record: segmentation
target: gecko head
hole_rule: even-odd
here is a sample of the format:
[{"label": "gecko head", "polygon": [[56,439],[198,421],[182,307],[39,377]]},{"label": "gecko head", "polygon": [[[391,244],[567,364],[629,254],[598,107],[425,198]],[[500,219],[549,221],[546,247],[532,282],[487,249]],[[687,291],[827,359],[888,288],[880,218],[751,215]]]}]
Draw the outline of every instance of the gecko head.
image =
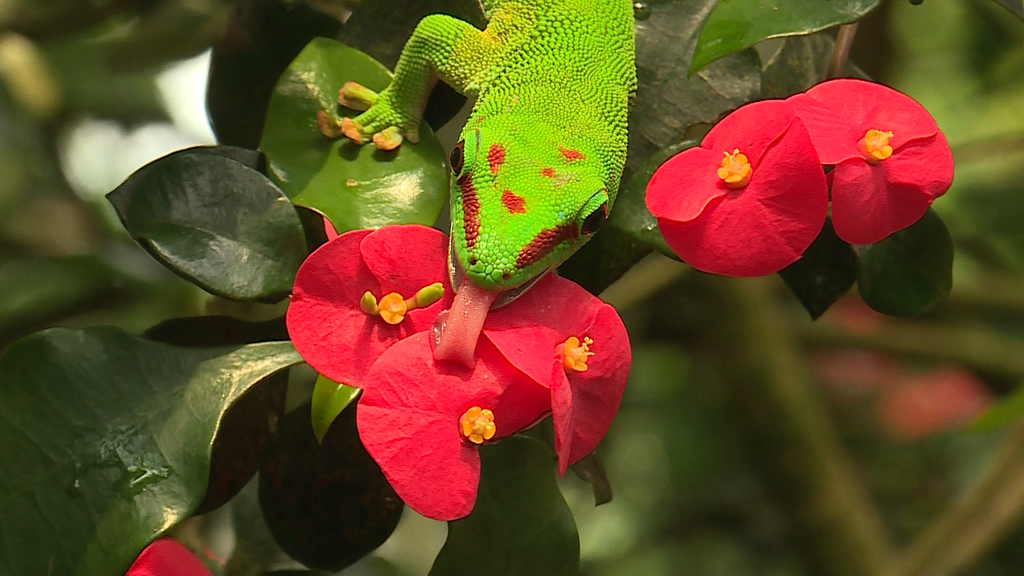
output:
[{"label": "gecko head", "polygon": [[452,228],[450,262],[453,284],[458,286],[463,276],[479,288],[503,293],[494,306],[510,302],[546,273],[563,262],[592,237],[606,220],[612,199],[601,175],[602,165],[595,152],[562,142],[545,123],[510,122],[506,117],[469,123],[449,154],[449,163],[452,174],[451,197]]}]

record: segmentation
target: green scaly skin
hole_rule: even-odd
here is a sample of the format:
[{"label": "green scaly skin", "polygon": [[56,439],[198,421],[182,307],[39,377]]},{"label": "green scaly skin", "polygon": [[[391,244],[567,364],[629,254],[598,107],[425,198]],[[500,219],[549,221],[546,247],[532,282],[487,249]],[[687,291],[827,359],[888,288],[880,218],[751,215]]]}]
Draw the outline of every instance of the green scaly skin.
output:
[{"label": "green scaly skin", "polygon": [[431,15],[421,21],[402,52],[392,84],[377,96],[354,84],[343,87],[340,98],[344,104],[369,110],[342,125],[345,135],[360,144],[372,136],[379,148],[392,149],[406,139],[414,141],[429,90],[438,78],[466,95],[476,95],[476,105],[450,158],[453,172],[451,203],[452,251],[460,268],[474,285],[489,291],[503,291],[523,286],[564,261],[585,243],[603,222],[614,201],[626,156],[628,110],[636,91],[632,1],[625,0],[483,0],[490,23],[484,31],[446,15]]}]

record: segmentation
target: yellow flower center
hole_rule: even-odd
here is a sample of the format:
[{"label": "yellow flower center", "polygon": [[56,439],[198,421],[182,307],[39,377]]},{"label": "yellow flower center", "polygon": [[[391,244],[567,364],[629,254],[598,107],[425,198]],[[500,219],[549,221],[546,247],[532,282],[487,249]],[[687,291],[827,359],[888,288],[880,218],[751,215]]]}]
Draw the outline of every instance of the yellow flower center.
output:
[{"label": "yellow flower center", "polygon": [[718,176],[725,184],[729,189],[737,189],[745,187],[749,183],[752,172],[752,168],[747,158],[744,154],[740,153],[739,149],[734,149],[733,153],[726,152],[720,167],[717,172]]},{"label": "yellow flower center", "polygon": [[465,412],[460,421],[460,429],[464,437],[476,444],[481,444],[485,441],[493,438],[496,432],[496,426],[494,422],[494,415],[492,411],[475,406]]},{"label": "yellow flower center", "polygon": [[884,132],[870,128],[858,143],[858,149],[869,163],[874,164],[890,157],[893,153],[893,149],[889,142],[893,136],[893,132],[889,131]]},{"label": "yellow flower center", "polygon": [[588,337],[584,337],[581,343],[579,338],[572,336],[567,339],[564,343],[560,344],[556,347],[556,353],[561,354],[563,365],[566,371],[577,372],[583,372],[587,371],[588,367],[587,363],[590,357],[595,354],[588,349],[594,344],[592,339]]},{"label": "yellow flower center", "polygon": [[400,294],[393,292],[386,295],[378,302],[375,296],[369,291],[365,292],[360,301],[360,308],[370,316],[379,316],[382,320],[391,325],[396,325],[401,323],[409,311],[419,308],[428,307],[442,298],[444,291],[442,283],[438,282],[419,290],[412,298],[404,299]]}]

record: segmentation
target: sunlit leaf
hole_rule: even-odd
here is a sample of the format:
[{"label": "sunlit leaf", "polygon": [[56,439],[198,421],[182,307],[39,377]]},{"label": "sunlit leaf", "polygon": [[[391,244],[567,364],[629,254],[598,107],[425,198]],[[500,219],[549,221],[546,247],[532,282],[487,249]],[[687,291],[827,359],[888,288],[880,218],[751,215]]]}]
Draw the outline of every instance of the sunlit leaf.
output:
[{"label": "sunlit leaf", "polygon": [[421,125],[419,144],[406,142],[395,152],[380,152],[372,144],[358,146],[345,139],[327,139],[315,125],[318,111],[351,116],[357,112],[339,108],[336,100],[338,91],[346,81],[354,81],[380,92],[390,81],[390,72],[361,52],[326,38],[317,38],[310,43],[291,64],[276,86],[270,105],[261,145],[269,160],[271,175],[296,205],[309,207],[325,215],[339,232],[362,228],[373,228],[393,223],[433,224],[440,212],[448,195],[448,175],[443,148],[426,125]]},{"label": "sunlit leaf", "polygon": [[882,0],[789,0],[785,1],[769,0],[721,0],[715,7],[704,23],[689,71],[691,75],[702,69],[715,60],[750,47],[765,39],[786,36],[809,34],[837,25],[858,21],[877,7]]},{"label": "sunlit leaf", "polygon": [[921,220],[907,229],[898,232],[876,244],[864,246],[854,246],[858,259],[858,289],[865,302],[876,311],[893,316],[907,316],[921,314],[943,302],[949,295],[952,285],[953,244],[949,231],[936,212],[930,208]]},{"label": "sunlit leaf", "polygon": [[1010,395],[1004,398],[983,414],[969,426],[969,430],[975,432],[985,432],[998,429],[1024,420],[1024,386],[1019,386]]},{"label": "sunlit leaf", "polygon": [[0,497],[0,574],[63,574],[75,576],[121,576],[145,545],[190,514],[203,498],[208,478],[210,453],[216,431],[227,409],[259,381],[302,360],[287,341],[211,349],[184,349],[143,340],[112,328],[81,329],[52,329],[17,341],[0,358]]},{"label": "sunlit leaf", "polygon": [[579,539],[572,514],[565,502],[557,485],[554,461],[547,446],[535,439],[513,436],[495,445],[482,448],[480,452],[482,469],[479,491],[473,512],[466,518],[449,523],[449,535],[430,572],[430,576],[463,576],[467,566],[486,566],[488,576],[576,576],[579,570]]},{"label": "sunlit leaf", "polygon": [[256,155],[251,151],[228,148],[192,148],[166,156],[138,170],[108,196],[130,235],[169,269],[212,293],[234,300],[278,301],[289,293],[298,267],[307,254],[303,229],[295,209],[281,191],[265,176],[250,166],[237,161]]},{"label": "sunlit leaf", "polygon": [[321,375],[317,380],[314,387],[311,406],[312,426],[318,442],[322,442],[328,430],[338,415],[358,397],[360,389],[337,383]]},{"label": "sunlit leaf", "polygon": [[996,3],[1010,11],[1019,18],[1024,19],[1024,3],[1020,0],[994,0]]}]

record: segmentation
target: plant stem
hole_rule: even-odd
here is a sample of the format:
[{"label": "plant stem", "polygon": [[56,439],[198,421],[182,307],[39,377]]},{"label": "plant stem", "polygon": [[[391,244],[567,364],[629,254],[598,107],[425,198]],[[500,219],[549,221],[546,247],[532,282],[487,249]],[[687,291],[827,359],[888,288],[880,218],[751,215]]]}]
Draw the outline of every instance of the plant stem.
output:
[{"label": "plant stem", "polygon": [[1024,424],[1019,424],[1008,431],[997,450],[994,463],[975,486],[955,502],[914,542],[886,576],[952,576],[975,562],[1004,536],[1008,530],[1016,527],[1024,512],[1024,437]]},{"label": "plant stem", "polygon": [[827,79],[836,78],[842,76],[856,34],[857,28],[859,23],[855,22],[851,24],[841,26],[838,32],[835,45],[830,63],[827,72]]},{"label": "plant stem", "polygon": [[717,359],[724,374],[726,387],[739,414],[737,422],[742,425],[778,495],[790,511],[799,542],[806,543],[810,573],[835,576],[871,576],[879,574],[892,555],[883,522],[844,449],[823,400],[805,378],[799,343],[773,298],[770,281],[698,277],[709,302],[704,308],[715,314],[703,323],[708,328],[714,347],[723,355]]}]

